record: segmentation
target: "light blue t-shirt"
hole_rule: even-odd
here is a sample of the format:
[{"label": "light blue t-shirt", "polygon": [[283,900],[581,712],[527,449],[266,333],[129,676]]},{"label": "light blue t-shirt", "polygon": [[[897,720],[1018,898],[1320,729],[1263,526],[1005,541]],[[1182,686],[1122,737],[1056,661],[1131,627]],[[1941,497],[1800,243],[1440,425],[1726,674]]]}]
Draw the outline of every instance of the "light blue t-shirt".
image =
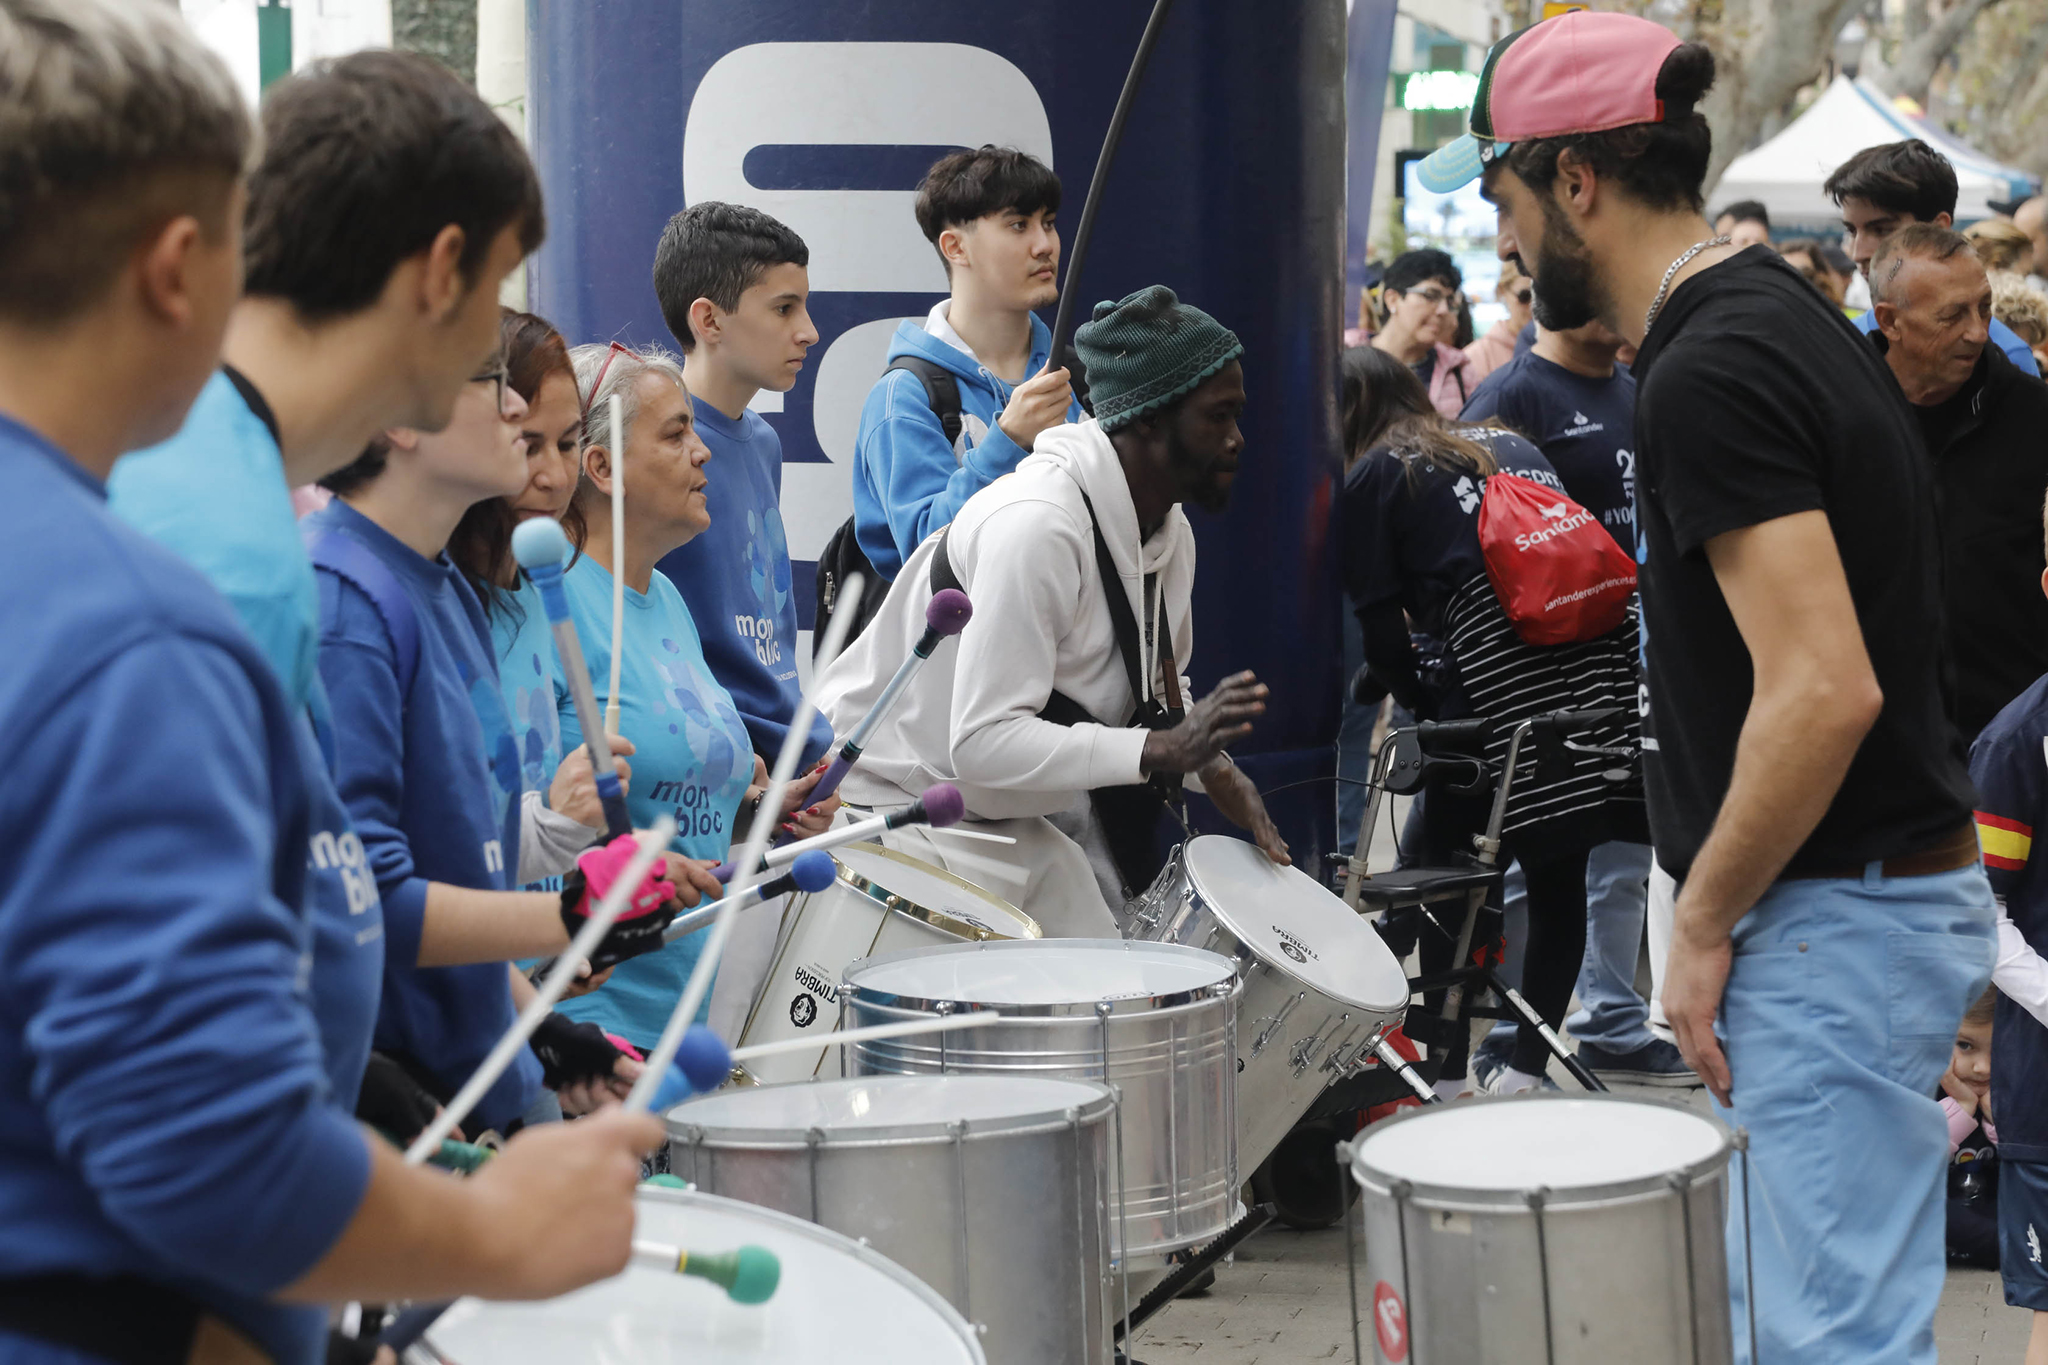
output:
[{"label": "light blue t-shirt", "polygon": [[558,715],[565,690],[559,660],[538,588],[522,572],[517,590],[496,594],[485,604],[497,657],[503,702],[517,756],[521,790],[507,793],[515,804],[525,789],[540,791],[544,801],[565,752]]},{"label": "light blue t-shirt", "polygon": [[[635,745],[627,807],[634,828],[648,828],[661,813],[673,816],[679,828],[671,849],[688,858],[721,859],[729,849],[733,816],[752,778],[754,760],[747,730],[730,695],[708,668],[696,627],[675,585],[657,571],[645,595],[628,588],[621,651],[619,732]],[[594,1022],[645,1050],[658,1039],[700,955],[706,933],[700,932],[619,966],[603,988],[559,1007],[572,1018]],[[603,566],[583,556],[564,575],[571,615],[578,629],[600,710],[608,703],[613,578]],[[558,707],[563,745],[571,748],[584,742],[580,726],[564,689]],[[701,1023],[708,1009],[709,994],[697,1017]]]}]

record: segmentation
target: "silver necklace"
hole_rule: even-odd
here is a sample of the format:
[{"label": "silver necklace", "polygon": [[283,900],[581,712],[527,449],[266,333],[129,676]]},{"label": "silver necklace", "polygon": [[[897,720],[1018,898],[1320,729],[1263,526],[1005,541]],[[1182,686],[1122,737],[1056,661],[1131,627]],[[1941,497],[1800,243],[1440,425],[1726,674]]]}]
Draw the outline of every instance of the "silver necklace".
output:
[{"label": "silver necklace", "polygon": [[1663,277],[1658,291],[1646,314],[1644,326],[1644,333],[1646,337],[1664,303],[1673,279],[1677,272],[1704,250],[1730,243],[1730,237],[1724,234],[1696,243],[1672,262]]}]

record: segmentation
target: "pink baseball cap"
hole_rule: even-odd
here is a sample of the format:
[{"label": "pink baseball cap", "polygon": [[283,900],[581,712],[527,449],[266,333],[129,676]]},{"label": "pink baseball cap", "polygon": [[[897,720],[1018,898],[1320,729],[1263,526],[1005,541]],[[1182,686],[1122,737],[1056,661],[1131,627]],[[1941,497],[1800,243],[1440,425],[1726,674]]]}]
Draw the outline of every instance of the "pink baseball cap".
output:
[{"label": "pink baseball cap", "polygon": [[1418,182],[1435,193],[1448,193],[1472,181],[1517,142],[1664,121],[1667,113],[1654,88],[1664,60],[1681,42],[1671,31],[1652,21],[1621,13],[1573,11],[1512,33],[1490,48],[1483,66],[1470,119],[1470,132],[1423,159],[1417,169]]}]

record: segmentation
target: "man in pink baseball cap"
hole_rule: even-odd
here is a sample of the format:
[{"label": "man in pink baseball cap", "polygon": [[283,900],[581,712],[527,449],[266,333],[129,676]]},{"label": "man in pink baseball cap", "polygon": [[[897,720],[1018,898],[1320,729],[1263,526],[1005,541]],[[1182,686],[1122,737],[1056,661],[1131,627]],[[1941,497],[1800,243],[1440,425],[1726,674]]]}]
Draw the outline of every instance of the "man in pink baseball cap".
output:
[{"label": "man in pink baseball cap", "polygon": [[1944,1278],[1942,1171],[1948,1151],[1936,1095],[1956,1023],[1990,976],[1996,911],[1971,828],[1971,787],[1943,703],[1938,552],[1932,479],[1913,416],[1882,360],[1828,301],[1765,245],[1736,250],[1702,216],[1711,133],[1696,107],[1714,81],[1713,55],[1645,19],[1578,11],[1511,34],[1488,53],[1471,119],[1472,133],[1424,162],[1422,183],[1440,190],[1478,179],[1499,212],[1499,251],[1532,276],[1538,321],[1560,330],[1598,319],[1637,346],[1636,479],[1645,684],[1642,695],[1645,783],[1658,862],[1679,884],[1660,996],[1679,1046],[1750,1141],[1727,1233],[1739,1360],[1933,1364],[1932,1319]]}]

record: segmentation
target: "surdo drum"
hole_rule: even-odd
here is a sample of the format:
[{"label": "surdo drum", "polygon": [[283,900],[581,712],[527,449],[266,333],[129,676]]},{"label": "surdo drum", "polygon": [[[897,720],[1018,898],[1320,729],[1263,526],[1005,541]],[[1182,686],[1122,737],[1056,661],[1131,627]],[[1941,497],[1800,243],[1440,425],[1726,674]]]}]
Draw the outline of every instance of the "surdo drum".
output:
[{"label": "surdo drum", "polygon": [[902,950],[956,942],[1040,938],[1039,926],[1012,905],[938,867],[881,846],[865,845],[837,849],[838,879],[820,893],[793,896],[784,917],[777,947],[743,1030],[739,1047],[814,1034],[819,1037],[819,1050],[777,1055],[746,1064],[749,1076],[762,1083],[809,1080],[823,1073],[838,1075],[837,1065],[828,1067],[830,1033],[838,1023],[838,979],[845,965],[857,959]]},{"label": "surdo drum", "polygon": [[983,1345],[993,1365],[1108,1365],[1112,1355],[1109,1243],[1111,1091],[1092,1082],[1034,1076],[879,1076],[722,1091],[678,1106],[667,1114],[672,1172],[711,1193],[764,1205],[863,1240],[946,1297],[970,1322],[986,1329]]},{"label": "surdo drum", "polygon": [[1726,1365],[1732,1357],[1724,1234],[1730,1135],[1710,1118],[1673,1106],[1605,1095],[1524,1095],[1419,1109],[1366,1129],[1348,1150],[1351,1174],[1360,1186],[1365,1266],[1351,1269],[1362,1361],[1408,1365]]},{"label": "surdo drum", "polygon": [[1131,1260],[1199,1245],[1226,1230],[1236,1207],[1236,1010],[1241,988],[1233,964],[1218,955],[1177,945],[1062,938],[1037,942],[994,942],[915,950],[853,963],[843,975],[841,998],[848,1028],[944,1014],[991,1010],[1005,1016],[1000,1022],[969,1031],[874,1040],[847,1047],[846,1066],[854,1074],[979,1074],[1077,1078],[1107,1082],[1120,1096],[1111,1150],[1118,1194],[1110,1225],[1113,1254],[1129,1269]]},{"label": "surdo drum", "polygon": [[1126,926],[1128,938],[1184,944],[1234,960],[1245,985],[1239,1006],[1238,1063],[1239,1160],[1247,1169],[1262,1163],[1328,1084],[1359,1074],[1372,1056],[1374,1046],[1405,1017],[1410,991],[1401,965],[1368,922],[1298,868],[1274,865],[1250,842],[1223,836],[1200,836],[1178,848]]},{"label": "surdo drum", "polygon": [[842,1235],[778,1212],[696,1192],[643,1188],[637,1197],[636,1238],[666,1242],[696,1251],[729,1250],[747,1244],[763,1245],[781,1260],[780,1283],[773,1297],[759,1306],[735,1303],[715,1284],[636,1264],[620,1275],[555,1299],[533,1303],[502,1303],[462,1299],[435,1324],[423,1341],[442,1360],[470,1365],[817,1365],[899,1365],[910,1360],[945,1365],[983,1365],[986,1359],[975,1332],[943,1298],[880,1253]]}]

